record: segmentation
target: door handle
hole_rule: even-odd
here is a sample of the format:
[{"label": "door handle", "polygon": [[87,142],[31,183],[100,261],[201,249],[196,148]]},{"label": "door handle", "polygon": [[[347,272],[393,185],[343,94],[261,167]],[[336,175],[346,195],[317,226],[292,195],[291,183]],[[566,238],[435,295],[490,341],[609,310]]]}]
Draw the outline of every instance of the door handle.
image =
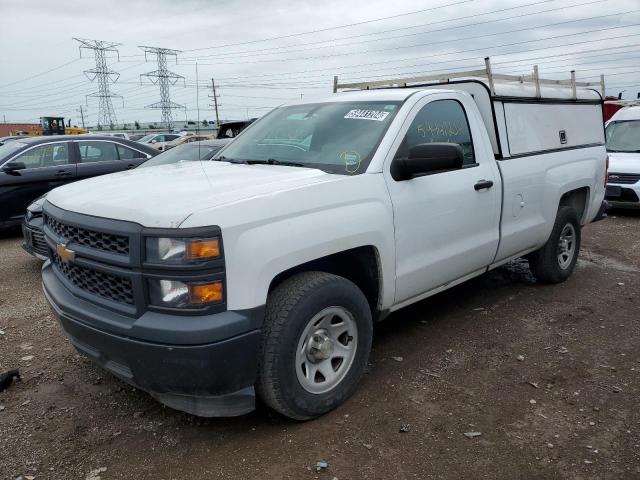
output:
[{"label": "door handle", "polygon": [[72,172],[68,171],[60,170],[62,171],[58,171],[55,175],[57,177],[67,177],[72,175]]},{"label": "door handle", "polygon": [[493,181],[489,180],[480,180],[474,185],[474,189],[477,191],[484,189],[488,189],[492,187],[493,185]]},{"label": "door handle", "polygon": [[131,163],[127,165],[127,169],[132,169],[136,167],[136,164]]}]

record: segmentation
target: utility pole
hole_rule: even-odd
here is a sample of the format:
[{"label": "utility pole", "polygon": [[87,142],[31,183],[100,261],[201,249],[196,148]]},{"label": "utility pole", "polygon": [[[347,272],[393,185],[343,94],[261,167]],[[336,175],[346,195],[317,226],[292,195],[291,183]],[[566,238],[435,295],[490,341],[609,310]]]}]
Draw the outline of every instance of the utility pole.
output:
[{"label": "utility pole", "polygon": [[85,125],[84,116],[83,106],[81,104],[79,107],[79,112],[81,116],[82,126],[83,129],[85,129]]},{"label": "utility pole", "polygon": [[171,101],[169,87],[176,84],[181,78],[184,82],[184,77],[167,69],[167,56],[175,56],[177,61],[177,55],[181,51],[172,49],[144,46],[138,46],[145,51],[145,61],[147,58],[147,54],[154,54],[156,57],[158,68],[157,70],[139,75],[142,77],[147,77],[154,84],[159,85],[160,93],[160,101],[147,106],[144,108],[161,109],[162,113],[162,123],[164,123],[166,128],[173,128],[173,118],[172,109],[182,109],[186,107]]},{"label": "utility pole", "polygon": [[211,81],[212,83],[212,87],[213,95],[210,96],[210,98],[213,98],[215,112],[216,118],[216,128],[219,128],[219,114],[218,109],[217,94],[214,80],[212,77]]},{"label": "utility pole", "polygon": [[93,50],[96,66],[94,69],[83,71],[90,81],[98,81],[98,91],[87,96],[99,98],[99,107],[97,123],[98,127],[117,124],[117,120],[112,103],[112,98],[121,96],[110,92],[109,87],[109,83],[116,83],[119,78],[120,74],[107,66],[106,52],[113,52],[117,54],[119,59],[119,53],[116,47],[121,44],[113,42],[75,38],[73,39],[80,43],[79,50],[82,57],[82,49]]}]

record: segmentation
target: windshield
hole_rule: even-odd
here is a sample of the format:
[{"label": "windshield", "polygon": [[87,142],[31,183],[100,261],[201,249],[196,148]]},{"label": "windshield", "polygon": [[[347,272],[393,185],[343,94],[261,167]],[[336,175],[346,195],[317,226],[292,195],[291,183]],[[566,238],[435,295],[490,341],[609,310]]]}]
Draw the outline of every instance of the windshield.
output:
[{"label": "windshield", "polygon": [[348,175],[361,174],[366,170],[375,152],[378,145],[400,106],[400,102],[344,102],[309,104],[289,106],[276,109],[253,125],[244,132],[226,148],[221,156],[215,159],[263,163],[291,162],[301,166],[320,169],[332,173]]},{"label": "windshield", "polygon": [[0,164],[8,157],[18,150],[26,146],[27,144],[17,141],[11,141],[4,144],[0,145]]},{"label": "windshield", "polygon": [[606,129],[606,145],[607,151],[614,152],[640,152],[640,120],[632,120],[630,121],[619,121],[610,123]]},{"label": "windshield", "polygon": [[216,152],[222,148],[222,145],[203,145],[195,143],[197,144],[186,144],[173,148],[158,155],[141,164],[138,168],[169,164],[184,161],[209,160]]},{"label": "windshield", "polygon": [[138,140],[137,141],[141,143],[145,143],[152,139],[157,134],[149,134],[144,136]]}]

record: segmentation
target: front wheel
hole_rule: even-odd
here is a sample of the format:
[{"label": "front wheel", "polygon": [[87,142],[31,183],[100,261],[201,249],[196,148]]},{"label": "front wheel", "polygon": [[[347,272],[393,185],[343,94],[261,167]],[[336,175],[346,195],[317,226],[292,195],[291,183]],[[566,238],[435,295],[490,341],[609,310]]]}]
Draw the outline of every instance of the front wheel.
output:
[{"label": "front wheel", "polygon": [[343,402],[354,392],[367,364],[372,342],[372,320],[370,308],[365,296],[357,286],[345,278],[323,272],[305,272],[287,279],[269,295],[264,325],[257,387],[259,395],[268,406],[288,417],[299,420],[307,420],[321,415],[335,408]]},{"label": "front wheel", "polygon": [[533,275],[538,281],[546,283],[559,283],[565,281],[572,273],[576,265],[581,243],[581,228],[577,213],[573,207],[561,206],[558,211],[552,232],[546,244],[539,250],[529,255],[528,260]]}]

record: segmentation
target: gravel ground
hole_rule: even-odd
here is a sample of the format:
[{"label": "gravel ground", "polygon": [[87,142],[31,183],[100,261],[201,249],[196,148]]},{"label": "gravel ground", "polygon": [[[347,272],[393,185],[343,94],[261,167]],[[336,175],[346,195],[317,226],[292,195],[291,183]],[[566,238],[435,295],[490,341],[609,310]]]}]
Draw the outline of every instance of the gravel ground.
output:
[{"label": "gravel ground", "polygon": [[[79,356],[70,346],[49,311],[40,289],[39,262],[23,253],[14,234],[0,240],[0,371],[19,367],[24,378],[0,394],[0,479],[166,479],[208,478],[316,479],[553,479],[640,479],[639,339],[640,215],[620,212],[583,230],[583,251],[576,273],[564,285],[537,286],[524,262],[517,262],[396,313],[376,329],[371,364],[358,392],[341,408],[313,422],[294,423],[260,407],[255,413],[236,419],[201,419],[167,409]],[[327,469],[316,471],[317,461],[326,461]]]}]

